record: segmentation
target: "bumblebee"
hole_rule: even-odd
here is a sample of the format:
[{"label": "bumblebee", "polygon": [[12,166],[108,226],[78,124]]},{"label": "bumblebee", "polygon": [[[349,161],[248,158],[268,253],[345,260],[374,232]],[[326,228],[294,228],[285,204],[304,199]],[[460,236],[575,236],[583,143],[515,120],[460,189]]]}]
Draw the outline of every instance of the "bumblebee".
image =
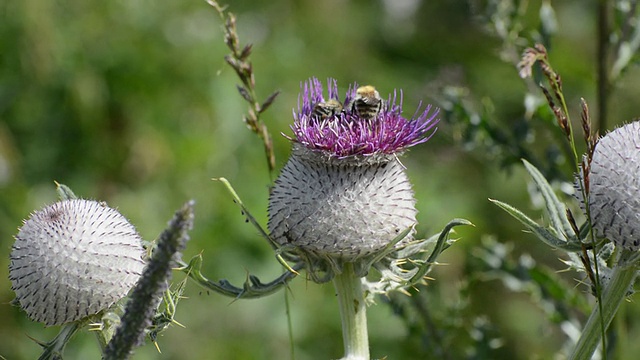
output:
[{"label": "bumblebee", "polygon": [[349,103],[348,109],[351,113],[355,113],[362,118],[367,119],[372,119],[378,116],[385,106],[383,99],[380,97],[379,93],[374,86],[368,85],[359,87],[356,91],[356,97]]},{"label": "bumblebee", "polygon": [[320,102],[315,105],[312,111],[311,116],[323,120],[340,114],[343,109],[343,105],[339,101],[332,99],[324,102]]}]

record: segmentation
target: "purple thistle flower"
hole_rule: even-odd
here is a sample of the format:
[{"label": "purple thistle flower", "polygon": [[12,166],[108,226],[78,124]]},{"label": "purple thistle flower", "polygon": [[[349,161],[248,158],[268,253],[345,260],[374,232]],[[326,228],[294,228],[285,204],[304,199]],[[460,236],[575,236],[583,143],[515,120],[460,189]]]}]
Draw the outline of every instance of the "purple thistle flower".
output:
[{"label": "purple thistle flower", "polygon": [[[411,120],[402,116],[402,91],[398,100],[396,91],[388,98],[387,103],[375,118],[365,119],[347,109],[328,118],[319,118],[313,115],[314,105],[325,102],[322,84],[318,79],[313,78],[301,85],[302,93],[299,98],[298,111],[294,113],[294,123],[291,127],[295,136],[293,140],[310,149],[327,151],[337,158],[342,158],[355,155],[393,154],[427,141],[435,133],[439,109],[432,110],[429,104],[421,113],[419,109]],[[333,79],[328,79],[328,99],[338,100],[337,82]],[[350,104],[356,96],[357,83],[348,88],[344,104]]]},{"label": "purple thistle flower", "polygon": [[[319,280],[318,272],[328,273],[324,280],[341,271],[342,263],[357,261],[364,264],[384,250],[403,231],[411,229],[402,242],[410,241],[413,237],[417,211],[411,185],[397,155],[410,147],[427,141],[435,131],[437,109],[433,112],[430,105],[409,119],[402,116],[402,91],[398,100],[397,91],[384,102],[372,86],[359,87],[356,83],[349,87],[344,102],[339,104],[337,83],[333,78],[327,81],[328,95],[325,99],[322,83],[313,77],[301,85],[297,111],[293,111],[294,123],[291,127],[294,133],[292,155],[276,181],[270,197],[268,226],[272,239],[286,250],[290,250],[307,260],[307,269],[314,280]],[[368,269],[366,264],[358,276],[363,276]]]}]

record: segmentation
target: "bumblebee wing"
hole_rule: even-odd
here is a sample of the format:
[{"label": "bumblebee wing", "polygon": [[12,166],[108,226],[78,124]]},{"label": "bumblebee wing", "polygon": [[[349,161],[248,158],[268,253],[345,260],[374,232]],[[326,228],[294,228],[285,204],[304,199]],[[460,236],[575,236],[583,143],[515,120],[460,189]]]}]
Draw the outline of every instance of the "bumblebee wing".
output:
[{"label": "bumblebee wing", "polygon": [[367,105],[377,105],[380,103],[380,99],[379,99],[372,97],[366,97],[361,100]]}]

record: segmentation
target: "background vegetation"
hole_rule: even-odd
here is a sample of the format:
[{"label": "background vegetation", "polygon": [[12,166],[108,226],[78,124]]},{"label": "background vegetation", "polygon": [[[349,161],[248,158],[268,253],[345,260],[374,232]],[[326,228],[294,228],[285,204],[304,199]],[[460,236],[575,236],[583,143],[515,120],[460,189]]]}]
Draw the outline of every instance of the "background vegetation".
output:
[{"label": "background vegetation", "polygon": [[[548,3],[500,1],[308,1],[277,0],[265,2],[245,1],[230,2],[230,10],[237,15],[240,41],[254,43],[253,63],[258,93],[263,99],[277,88],[282,93],[263,117],[273,135],[278,169],[288,158],[289,143],[279,132],[290,134],[291,109],[296,106],[300,82],[312,76],[337,78],[342,92],[352,81],[374,84],[384,93],[403,88],[405,111],[410,116],[421,101],[442,107],[442,120],[437,134],[426,144],[412,149],[404,161],[417,193],[421,235],[436,233],[453,217],[469,218],[477,227],[458,231],[462,239],[443,255],[446,262],[431,274],[435,280],[409,298],[380,299],[369,311],[372,355],[391,359],[428,358],[547,359],[560,352],[569,332],[563,319],[583,319],[592,298],[579,284],[580,273],[555,273],[566,268],[555,252],[521,231],[522,227],[486,199],[498,198],[530,213],[541,212],[530,200],[527,175],[517,162],[524,147],[538,158],[545,172],[560,181],[572,178],[549,121],[550,111],[537,108],[528,113],[524,100],[532,85],[520,79],[515,64],[523,48],[543,40],[548,45],[554,68],[562,74],[570,110],[577,114],[581,96],[596,110],[598,1],[566,1],[554,3],[556,33],[550,20]],[[58,331],[30,321],[18,308],[8,305],[14,296],[8,280],[8,255],[17,229],[30,212],[56,200],[54,180],[68,185],[80,196],[107,201],[131,220],[145,239],[152,240],[160,233],[176,209],[189,199],[196,199],[196,221],[184,259],[203,252],[205,274],[241,283],[249,271],[267,281],[281,272],[269,247],[246,222],[221,184],[210,181],[214,177],[227,177],[256,217],[266,225],[267,189],[270,182],[260,140],[241,123],[246,105],[236,91],[236,74],[226,65],[220,18],[204,1],[127,1],[95,2],[23,0],[0,4],[0,254],[0,354],[8,359],[33,359],[40,349],[28,336],[47,341]],[[189,284],[176,319],[187,328],[172,327],[158,340],[162,355],[150,344],[137,350],[134,359],[287,359],[289,345],[283,293],[259,300],[232,301]],[[291,285],[291,311],[296,359],[338,358],[342,350],[339,318],[331,285],[318,286],[299,277]],[[610,129],[638,115],[638,69],[631,67],[611,90],[606,129]],[[637,341],[640,307],[627,303],[619,314],[617,355],[627,360],[640,351]],[[98,347],[91,334],[83,333],[71,342],[66,353],[70,359],[98,358]],[[540,277],[532,285],[530,268],[535,268]]]}]

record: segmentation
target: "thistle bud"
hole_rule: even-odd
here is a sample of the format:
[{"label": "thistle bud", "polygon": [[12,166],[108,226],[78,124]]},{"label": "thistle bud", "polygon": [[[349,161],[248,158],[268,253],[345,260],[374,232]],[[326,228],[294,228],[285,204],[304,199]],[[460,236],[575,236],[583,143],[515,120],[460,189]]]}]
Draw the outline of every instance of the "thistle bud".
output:
[{"label": "thistle bud", "polygon": [[[593,227],[598,235],[608,238],[616,244],[630,250],[638,250],[640,246],[640,122],[636,121],[621,127],[609,133],[598,141],[595,148],[588,175],[589,179],[589,208]],[[580,190],[578,198],[582,198]]]},{"label": "thistle bud", "polygon": [[381,157],[373,163],[357,158],[328,161],[321,155],[296,143],[290,158],[277,181],[271,197],[269,210],[271,215],[269,224],[272,237],[282,245],[290,244],[313,254],[326,255],[350,260],[370,254],[383,248],[401,232],[415,224],[417,213],[411,185],[401,164],[393,156]]},{"label": "thistle bud", "polygon": [[[339,101],[336,80],[329,80],[328,99],[324,97],[322,84],[315,78],[304,84],[301,103],[294,114],[292,154],[275,183],[270,197],[268,226],[273,240],[285,248],[289,248],[309,259],[330,259],[331,263],[338,261],[352,262],[378,252],[386,247],[402,232],[416,224],[415,198],[404,167],[397,156],[409,147],[427,141],[435,128],[437,111],[430,115],[431,106],[410,120],[401,115],[402,101],[395,98],[380,99],[377,90],[371,86],[358,87],[354,85],[348,91],[343,103]],[[414,234],[412,230],[404,241],[410,240]],[[344,105],[337,108],[336,103]]]},{"label": "thistle bud", "polygon": [[106,309],[125,296],[138,280],[145,264],[143,260],[144,251],[140,237],[133,226],[119,212],[96,201],[82,200],[65,200],[53,204],[33,213],[24,223],[16,236],[10,257],[9,277],[16,295],[16,301],[31,319],[49,325],[58,325],[82,319]]}]

